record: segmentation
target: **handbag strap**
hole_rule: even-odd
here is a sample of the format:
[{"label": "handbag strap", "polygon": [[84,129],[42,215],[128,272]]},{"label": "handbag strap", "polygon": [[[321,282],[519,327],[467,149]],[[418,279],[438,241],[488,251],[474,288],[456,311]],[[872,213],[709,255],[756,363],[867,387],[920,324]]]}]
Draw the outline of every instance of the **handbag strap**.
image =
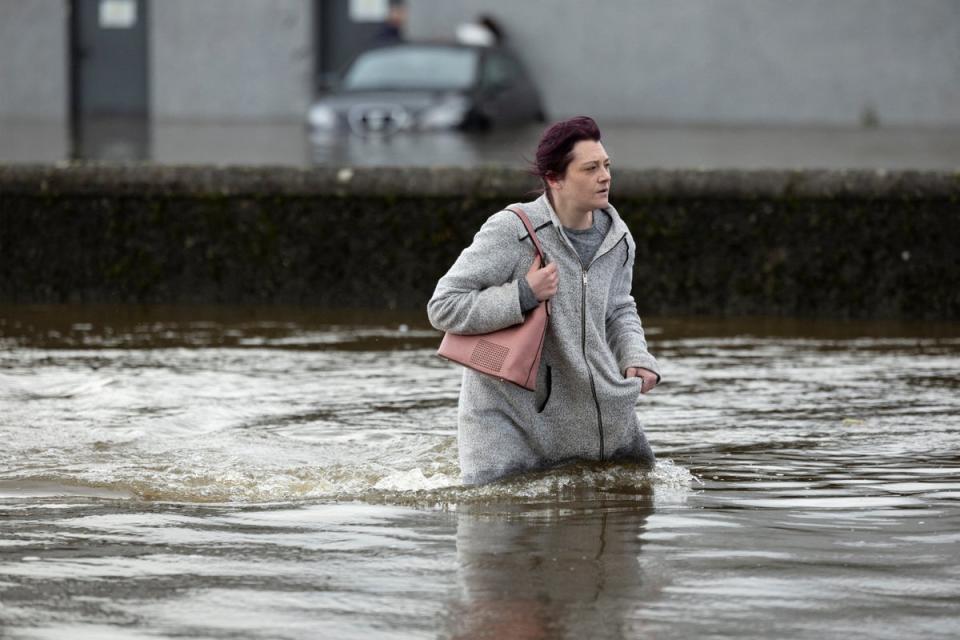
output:
[{"label": "handbag strap", "polygon": [[534,245],[537,252],[540,255],[542,267],[546,265],[546,257],[535,231],[529,219],[523,209],[518,206],[516,207],[509,207],[505,208],[518,216],[526,228]]},{"label": "handbag strap", "polygon": [[[509,207],[505,208],[518,216],[526,228],[534,245],[535,249],[540,256],[541,260],[541,266],[547,265],[547,260],[537,235],[529,219],[524,211],[518,206],[516,207]],[[551,315],[550,300],[543,301],[544,308],[548,316]]]}]

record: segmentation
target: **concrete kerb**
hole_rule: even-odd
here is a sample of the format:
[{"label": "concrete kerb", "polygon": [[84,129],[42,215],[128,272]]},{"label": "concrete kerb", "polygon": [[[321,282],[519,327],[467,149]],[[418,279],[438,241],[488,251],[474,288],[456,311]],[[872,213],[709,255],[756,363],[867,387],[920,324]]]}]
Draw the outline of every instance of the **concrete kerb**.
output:
[{"label": "concrete kerb", "polygon": [[[283,195],[394,196],[409,194],[420,197],[443,196],[502,197],[507,200],[529,197],[539,186],[537,179],[521,169],[490,167],[474,168],[440,167],[395,168],[391,167],[319,167],[306,169],[277,167],[60,164],[56,165],[0,165],[0,193],[56,195],[206,195],[231,196]],[[620,170],[615,173],[615,195],[627,198],[647,197],[696,198],[819,198],[853,197],[870,199],[891,197],[930,198],[957,197],[960,193],[960,171],[808,170]]]}]

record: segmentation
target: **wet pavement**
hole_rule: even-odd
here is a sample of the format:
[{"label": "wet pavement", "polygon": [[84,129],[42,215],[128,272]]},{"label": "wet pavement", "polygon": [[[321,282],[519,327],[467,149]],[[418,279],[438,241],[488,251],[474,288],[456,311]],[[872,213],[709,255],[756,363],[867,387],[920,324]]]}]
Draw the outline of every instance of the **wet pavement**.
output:
[{"label": "wet pavement", "polygon": [[[265,165],[307,167],[315,165],[388,166],[473,166],[488,165],[527,166],[543,127],[539,125],[480,134],[438,133],[397,135],[381,138],[312,136],[301,123],[158,123],[112,121],[92,123],[82,131],[79,154],[65,125],[0,121],[0,163],[57,163],[76,155],[81,159],[110,162],[149,161],[165,164]],[[605,144],[617,166],[628,168],[701,169],[895,169],[960,170],[960,128],[945,129],[899,128],[747,127],[630,125],[602,123]]]}]

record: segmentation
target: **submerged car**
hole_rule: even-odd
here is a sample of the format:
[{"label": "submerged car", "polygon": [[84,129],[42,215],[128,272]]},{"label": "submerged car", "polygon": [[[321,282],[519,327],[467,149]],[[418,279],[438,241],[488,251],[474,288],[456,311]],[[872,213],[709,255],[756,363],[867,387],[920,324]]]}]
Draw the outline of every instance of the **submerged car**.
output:
[{"label": "submerged car", "polygon": [[538,91],[519,61],[505,48],[431,43],[403,43],[371,49],[361,54],[349,65],[335,89],[317,101],[309,110],[308,123],[313,131],[333,133],[350,132],[360,135],[389,135],[400,131],[453,130],[485,130],[489,128],[545,120]]}]

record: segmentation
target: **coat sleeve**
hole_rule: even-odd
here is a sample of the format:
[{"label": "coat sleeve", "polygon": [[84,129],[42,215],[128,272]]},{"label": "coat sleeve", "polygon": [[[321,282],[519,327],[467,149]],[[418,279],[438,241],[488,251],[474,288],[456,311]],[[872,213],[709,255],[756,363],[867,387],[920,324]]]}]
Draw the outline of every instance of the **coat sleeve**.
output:
[{"label": "coat sleeve", "polygon": [[439,281],[427,307],[430,323],[438,330],[467,335],[483,334],[517,324],[523,321],[517,280],[511,279],[524,252],[519,242],[517,226],[521,224],[514,213],[506,211],[492,215],[476,234],[471,245],[464,249],[449,270]]},{"label": "coat sleeve", "polygon": [[648,351],[644,333],[635,301],[631,293],[635,250],[635,245],[632,241],[628,243],[629,259],[615,277],[610,290],[606,319],[606,334],[608,343],[617,361],[619,369],[623,374],[628,367],[640,367],[655,372],[659,383],[660,371],[657,361]]}]

